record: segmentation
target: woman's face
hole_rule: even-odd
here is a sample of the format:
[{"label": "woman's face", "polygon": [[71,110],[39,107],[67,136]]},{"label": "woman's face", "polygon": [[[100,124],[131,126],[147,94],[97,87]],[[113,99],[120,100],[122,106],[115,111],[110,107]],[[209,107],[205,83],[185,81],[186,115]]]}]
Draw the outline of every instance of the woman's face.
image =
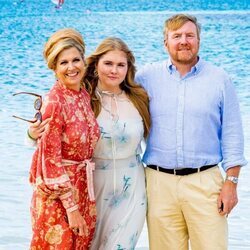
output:
[{"label": "woman's face", "polygon": [[63,50],[58,56],[57,62],[56,63],[55,72],[58,79],[58,80],[68,88],[74,90],[79,91],[80,89],[80,85],[83,78],[84,72],[84,65],[85,67],[84,61],[78,49],[74,47],[71,47],[71,48]]},{"label": "woman's face", "polygon": [[128,65],[127,58],[126,54],[122,51],[118,50],[114,50],[108,52],[102,56],[100,58],[97,64],[97,69],[96,69],[98,73],[99,79],[98,87],[102,90],[104,90],[112,92],[117,94],[120,93],[120,85],[124,80],[126,76],[128,69]]}]

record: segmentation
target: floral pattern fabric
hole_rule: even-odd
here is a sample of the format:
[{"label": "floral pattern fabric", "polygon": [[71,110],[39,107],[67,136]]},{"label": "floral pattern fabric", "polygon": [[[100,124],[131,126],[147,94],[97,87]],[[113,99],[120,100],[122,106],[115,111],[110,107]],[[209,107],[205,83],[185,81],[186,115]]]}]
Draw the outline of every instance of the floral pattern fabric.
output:
[{"label": "floral pattern fabric", "polygon": [[[42,109],[43,119],[53,117],[49,123],[49,127],[38,141],[37,148],[33,156],[30,173],[30,181],[34,187],[34,189],[31,206],[32,226],[33,235],[30,248],[33,250],[69,250],[82,249],[89,246],[94,234],[96,219],[96,212],[95,201],[90,200],[88,194],[86,170],[87,161],[92,158],[93,150],[99,137],[99,128],[90,106],[90,99],[87,93],[84,89],[79,91],[70,90],[57,81],[45,98]],[[88,226],[88,235],[82,236],[75,235],[69,227],[67,219],[66,211],[73,211],[78,208],[84,218]]]},{"label": "floral pattern fabric", "polygon": [[97,214],[97,222],[95,235],[91,246],[91,250],[130,250],[134,249],[144,224],[146,211],[145,179],[144,168],[140,160],[141,148],[141,142],[143,138],[143,126],[142,119],[137,110],[124,94],[117,96],[107,93],[101,93],[102,109],[97,119],[101,132],[101,136],[96,146],[93,159],[96,165],[96,169],[94,173],[94,187],[96,196]]}]

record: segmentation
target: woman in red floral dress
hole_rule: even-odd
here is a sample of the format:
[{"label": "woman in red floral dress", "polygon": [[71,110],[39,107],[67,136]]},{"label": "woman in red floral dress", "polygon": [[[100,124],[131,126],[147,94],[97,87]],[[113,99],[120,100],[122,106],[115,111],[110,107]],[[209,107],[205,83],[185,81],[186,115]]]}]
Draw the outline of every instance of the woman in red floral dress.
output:
[{"label": "woman in red floral dress", "polygon": [[38,141],[36,150],[33,156],[30,174],[30,181],[34,187],[31,209],[33,234],[30,249],[35,250],[64,250],[87,249],[90,245],[95,229],[96,215],[95,200],[93,196],[93,191],[92,172],[94,165],[91,161],[94,147],[99,137],[99,129],[93,113],[90,106],[90,99],[83,85],[82,81],[84,73],[84,58],[85,46],[81,35],[73,29],[62,29],[53,34],[45,45],[44,52],[44,56],[50,69],[54,71],[57,79],[54,85],[46,96],[42,106],[42,119],[50,118],[48,128]]}]

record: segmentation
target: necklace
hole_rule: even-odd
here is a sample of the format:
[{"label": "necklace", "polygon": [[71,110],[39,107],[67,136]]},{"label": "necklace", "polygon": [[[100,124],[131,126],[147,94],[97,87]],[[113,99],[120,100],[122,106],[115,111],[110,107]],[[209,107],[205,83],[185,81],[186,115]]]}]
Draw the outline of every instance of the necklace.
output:
[{"label": "necklace", "polygon": [[107,90],[100,90],[97,86],[96,89],[97,94],[104,95],[113,96],[111,97],[116,96],[118,97],[122,95],[124,91],[122,89],[119,93],[115,93]]},{"label": "necklace", "polygon": [[[99,96],[101,104],[101,106],[109,115],[112,121],[116,124],[119,119],[119,113],[117,101],[119,99],[121,99],[121,95],[122,95],[124,91],[122,89],[121,92],[117,94],[109,91],[104,91],[100,90],[97,86],[96,91],[97,96]],[[109,108],[107,104],[106,106],[105,103],[103,100],[104,95],[110,99],[109,106]]]}]

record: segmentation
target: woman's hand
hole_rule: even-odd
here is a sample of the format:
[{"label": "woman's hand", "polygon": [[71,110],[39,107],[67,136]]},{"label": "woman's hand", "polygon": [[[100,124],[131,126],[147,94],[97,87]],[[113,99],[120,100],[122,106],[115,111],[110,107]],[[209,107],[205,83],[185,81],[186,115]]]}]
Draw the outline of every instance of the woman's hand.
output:
[{"label": "woman's hand", "polygon": [[51,119],[49,118],[41,122],[38,120],[30,125],[28,131],[29,135],[32,139],[36,140],[41,137],[44,132],[48,128],[48,124]]},{"label": "woman's hand", "polygon": [[67,212],[67,214],[69,226],[73,231],[74,233],[80,235],[78,236],[88,235],[88,230],[87,225],[84,219],[80,213],[78,209],[71,212]]}]

